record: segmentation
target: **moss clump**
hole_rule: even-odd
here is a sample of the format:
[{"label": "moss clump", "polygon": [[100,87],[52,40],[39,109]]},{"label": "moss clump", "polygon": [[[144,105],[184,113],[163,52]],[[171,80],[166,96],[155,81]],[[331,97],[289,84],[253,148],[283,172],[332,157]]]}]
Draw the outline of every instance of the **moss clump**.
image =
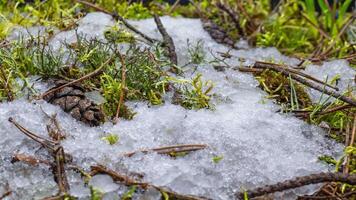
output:
[{"label": "moss clump", "polygon": [[272,98],[276,100],[278,104],[284,105],[285,110],[288,111],[305,108],[311,105],[311,101],[308,95],[304,90],[304,89],[300,84],[296,83],[289,78],[278,72],[273,71],[269,70],[265,70],[261,73],[255,74],[256,78],[259,82],[262,89],[268,93],[268,98]]}]

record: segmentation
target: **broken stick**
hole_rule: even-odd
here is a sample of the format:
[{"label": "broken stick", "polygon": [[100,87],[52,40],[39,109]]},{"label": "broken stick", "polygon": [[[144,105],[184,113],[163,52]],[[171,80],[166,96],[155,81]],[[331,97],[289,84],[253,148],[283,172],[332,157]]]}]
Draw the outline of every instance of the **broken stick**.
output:
[{"label": "broken stick", "polygon": [[114,181],[121,182],[128,186],[139,186],[143,189],[147,189],[148,187],[152,187],[163,193],[167,194],[169,197],[169,199],[190,200],[208,200],[208,198],[195,196],[191,195],[185,195],[174,192],[169,189],[162,187],[150,184],[151,183],[140,182],[133,179],[125,175],[122,175],[117,172],[102,165],[98,165],[94,166],[91,166],[92,171],[91,175],[100,174],[106,174],[110,176]]},{"label": "broken stick", "polygon": [[[53,140],[53,141],[39,136],[36,134],[28,130],[24,127],[18,123],[12,118],[10,116],[9,121],[10,122],[16,126],[19,130],[27,136],[39,143],[43,146],[51,153],[53,158],[55,161],[52,165],[52,172],[59,189],[59,196],[67,195],[69,193],[70,187],[69,189],[69,184],[66,175],[65,170],[66,156],[64,152],[63,148],[60,144],[60,140]],[[59,132],[61,131],[56,131],[57,135],[53,135],[53,138],[58,138],[60,139]]]},{"label": "broken stick", "polygon": [[146,149],[132,152],[128,153],[125,153],[124,156],[130,157],[139,152],[144,153],[155,152],[159,154],[168,154],[184,152],[188,152],[195,151],[203,149],[207,147],[207,145],[203,144],[190,144],[186,145],[178,145],[163,147],[150,149]]},{"label": "broken stick", "polygon": [[338,99],[339,99],[354,106],[356,106],[356,100],[355,100],[350,97],[348,97],[336,91],[331,90],[325,87],[315,84],[312,82],[306,79],[305,79],[298,75],[289,72],[288,69],[282,68],[275,65],[268,64],[261,62],[257,62],[252,66],[255,68],[264,68],[273,70],[279,72],[288,77],[289,76],[300,83],[305,85],[311,88],[319,91],[326,94]]},{"label": "broken stick", "polygon": [[356,174],[350,175],[348,174],[327,172],[327,173],[312,174],[307,176],[298,177],[293,179],[282,182],[277,183],[272,185],[268,185],[250,190],[244,192],[240,192],[236,194],[237,198],[242,200],[246,194],[248,198],[252,198],[268,194],[282,191],[299,187],[312,184],[315,184],[327,182],[339,182],[346,183],[352,185],[356,185]]},{"label": "broken stick", "polygon": [[156,13],[154,16],[154,19],[158,29],[162,36],[164,45],[165,46],[167,50],[167,54],[172,64],[176,65],[178,64],[177,55],[175,50],[175,46],[172,38],[171,38],[166,30],[163,25],[158,15]]},{"label": "broken stick", "polygon": [[93,76],[97,75],[101,73],[103,68],[113,60],[113,56],[111,57],[103,63],[102,63],[100,67],[99,67],[91,73],[87,74],[80,78],[72,81],[68,83],[62,85],[49,90],[38,97],[38,99],[42,99],[48,95],[66,87],[72,85],[76,83],[82,82],[82,81],[87,79]]},{"label": "broken stick", "polygon": [[158,41],[156,40],[151,38],[140,31],[133,26],[129,23],[121,16],[119,14],[110,12],[92,3],[82,0],[76,0],[76,2],[83,4],[86,6],[90,7],[98,11],[103,12],[110,15],[115,19],[121,21],[126,27],[142,37],[143,38],[152,44]]}]

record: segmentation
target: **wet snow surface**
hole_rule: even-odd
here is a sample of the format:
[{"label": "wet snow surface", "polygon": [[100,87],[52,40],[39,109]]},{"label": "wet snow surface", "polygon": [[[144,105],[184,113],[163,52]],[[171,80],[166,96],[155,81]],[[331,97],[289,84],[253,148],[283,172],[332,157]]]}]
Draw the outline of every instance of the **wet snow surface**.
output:
[{"label": "wet snow surface", "polygon": [[[325,154],[331,155],[341,151],[341,147],[324,137],[325,132],[317,127],[311,126],[290,115],[277,113],[279,106],[263,98],[266,94],[257,87],[257,81],[250,75],[228,69],[223,72],[216,72],[210,64],[201,64],[195,73],[202,73],[205,80],[211,80],[215,83],[214,92],[218,97],[214,97],[215,110],[186,110],[167,101],[163,106],[149,106],[144,102],[131,102],[130,104],[138,114],[130,121],[121,120],[116,126],[108,122],[100,127],[90,128],[72,118],[57,107],[42,101],[35,101],[31,103],[24,99],[0,104],[0,195],[4,189],[4,183],[8,182],[14,193],[9,199],[36,199],[55,194],[58,190],[51,173],[46,166],[32,167],[22,163],[10,164],[11,157],[14,152],[45,156],[44,149],[39,149],[39,145],[27,138],[8,122],[8,118],[12,117],[32,131],[42,135],[47,135],[45,125],[47,120],[40,107],[48,113],[58,113],[58,118],[68,137],[63,143],[65,151],[72,155],[74,163],[87,168],[94,163],[103,164],[123,173],[132,172],[144,174],[144,181],[170,188],[179,193],[199,195],[221,200],[231,199],[234,192],[280,181],[297,176],[328,170],[327,166],[318,162],[318,156]],[[162,19],[164,25],[176,44],[180,64],[185,64],[189,58],[187,52],[187,38],[194,44],[199,40],[203,40],[209,61],[213,59],[209,52],[226,52],[227,48],[214,42],[202,28],[200,20],[164,17]],[[151,153],[145,155],[140,153],[126,159],[122,154],[144,148],[150,148],[180,144],[194,144],[192,143],[207,144],[209,148],[174,159],[170,157]],[[275,48],[256,49],[229,51],[234,57],[226,62],[232,65],[240,65],[236,57],[246,58],[248,64],[255,60],[273,60],[290,64],[297,64],[298,60],[281,55]],[[102,38],[105,26],[114,24],[110,16],[100,13],[91,13],[79,22],[78,30],[82,33],[94,37]],[[110,177],[103,175],[93,177],[89,184],[107,192],[106,199],[117,199],[128,190],[126,186],[115,184]],[[68,171],[72,194],[84,199],[88,198],[89,191],[78,174]],[[152,19],[130,22],[148,35],[160,39],[160,35]],[[72,31],[60,33],[49,43],[58,48],[61,40],[75,41]],[[160,194],[151,188],[143,194],[137,194],[134,199],[160,199]],[[117,134],[120,138],[119,142],[112,147],[100,138],[109,133]],[[354,74],[344,61],[328,63],[335,72],[341,66]],[[311,73],[323,75],[324,67],[309,70]],[[305,194],[312,192],[313,187],[308,187],[298,191]],[[212,162],[215,156],[224,156],[219,163]],[[37,83],[37,87],[44,89],[43,83]],[[189,77],[192,70],[185,72]],[[295,198],[292,194],[289,198]]]}]

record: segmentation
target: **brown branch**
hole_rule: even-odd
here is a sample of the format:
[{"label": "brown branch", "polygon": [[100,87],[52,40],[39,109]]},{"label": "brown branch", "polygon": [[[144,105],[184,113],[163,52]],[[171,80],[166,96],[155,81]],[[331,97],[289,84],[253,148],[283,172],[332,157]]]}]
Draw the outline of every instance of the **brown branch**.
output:
[{"label": "brown branch", "polygon": [[207,147],[207,145],[203,144],[188,144],[186,145],[178,145],[163,147],[150,149],[146,149],[132,152],[128,153],[125,153],[124,156],[130,157],[137,153],[141,152],[142,153],[156,152],[158,154],[168,154],[184,152],[190,152],[194,151],[201,150]]},{"label": "brown branch", "polygon": [[12,194],[12,190],[11,190],[8,182],[6,182],[5,188],[5,192],[0,196],[0,200],[2,200]]},{"label": "brown branch", "polygon": [[119,118],[120,110],[123,104],[125,92],[126,86],[126,66],[124,58],[119,52],[118,54],[120,59],[121,65],[121,72],[122,70],[121,79],[122,79],[121,86],[119,101],[117,108],[116,115],[115,114],[114,124],[116,124],[118,122]]},{"label": "brown branch", "polygon": [[60,193],[58,194],[63,195],[68,194],[68,193],[70,189],[66,174],[65,169],[65,161],[66,163],[65,155],[63,147],[60,146],[54,155],[55,161],[55,167],[53,167],[53,173],[55,180],[57,183],[59,190]]},{"label": "brown branch", "polygon": [[307,185],[328,182],[337,182],[346,183],[352,185],[356,185],[356,174],[350,175],[339,173],[335,173],[330,172],[326,173],[312,174],[311,175],[299,177],[289,180],[277,183],[272,185],[268,185],[243,192],[236,193],[236,197],[239,199],[243,199],[244,198],[244,194],[247,194],[248,198],[252,198],[272,193],[279,192],[286,190],[295,188]]},{"label": "brown branch", "polygon": [[220,2],[218,2],[217,4],[216,2],[216,6],[221,10],[227,13],[232,20],[234,24],[236,29],[237,29],[238,33],[241,37],[245,37],[245,35],[244,31],[240,25],[238,17],[236,13],[225,5]]},{"label": "brown branch", "polygon": [[86,6],[90,7],[98,11],[103,12],[110,15],[115,19],[120,21],[128,28],[134,32],[139,35],[146,40],[151,43],[154,43],[158,41],[152,38],[151,38],[140,31],[130,24],[121,16],[119,14],[110,12],[92,3],[82,0],[76,0],[76,2],[83,4]]},{"label": "brown branch", "polygon": [[310,81],[292,73],[288,72],[287,69],[278,67],[279,66],[272,65],[268,63],[258,62],[256,62],[253,67],[260,68],[265,68],[280,72],[281,73],[286,76],[291,76],[291,78],[309,87],[319,91],[323,93],[327,94],[333,97],[341,100],[354,106],[356,106],[356,100],[355,100],[350,97],[345,96],[342,94],[324,87],[317,85]]},{"label": "brown branch", "polygon": [[[15,121],[10,116],[9,121],[13,124],[23,133],[27,136],[44,146],[52,155],[52,156],[55,161],[53,164],[52,168],[52,172],[59,188],[59,195],[64,195],[68,194],[69,190],[70,190],[68,181],[66,175],[65,170],[66,156],[64,152],[63,148],[60,144],[60,140],[50,140],[41,137],[36,134],[31,132],[25,128]],[[58,138],[60,139],[60,137],[56,137]],[[22,159],[24,159],[23,156]]]},{"label": "brown branch", "polygon": [[58,144],[55,142],[42,137],[41,137],[25,128],[14,120],[11,116],[8,120],[13,124],[24,134],[35,141],[39,143],[46,148],[52,150],[50,151],[54,151],[54,146]]},{"label": "brown branch", "polygon": [[50,161],[39,159],[33,156],[17,153],[15,154],[14,154],[12,158],[11,163],[20,162],[24,162],[32,166],[37,166],[39,164],[43,164],[45,165],[52,166],[52,163]]},{"label": "brown branch", "polygon": [[262,68],[266,68],[265,65],[273,65],[281,68],[288,71],[289,72],[293,73],[311,80],[315,82],[319,83],[325,86],[336,90],[336,91],[340,90],[338,88],[329,84],[314,77],[300,71],[292,68],[293,67],[290,67],[279,64],[267,62],[258,61],[255,63],[258,63],[256,67],[260,66]]},{"label": "brown branch", "polygon": [[108,175],[115,181],[123,183],[128,186],[130,186],[135,185],[140,187],[143,189],[147,189],[148,187],[152,187],[158,190],[167,194],[170,198],[170,199],[189,200],[208,200],[207,198],[203,197],[199,197],[191,195],[185,195],[174,192],[169,189],[162,187],[143,182],[139,182],[125,175],[122,175],[117,172],[106,167],[102,165],[98,165],[94,166],[91,166],[92,171],[91,175],[100,174],[106,174]]},{"label": "brown branch", "polygon": [[82,81],[99,74],[102,73],[102,69],[113,60],[113,57],[111,57],[102,64],[101,65],[101,66],[92,72],[88,74],[87,74],[80,78],[67,83],[62,85],[58,87],[56,87],[47,91],[38,97],[38,99],[41,99],[45,97],[50,94],[62,89],[65,87],[72,85],[76,83],[82,82]]},{"label": "brown branch", "polygon": [[173,40],[169,35],[163,25],[158,15],[155,14],[154,16],[154,20],[156,24],[158,29],[162,36],[164,45],[166,47],[168,56],[169,57],[172,64],[176,65],[178,64],[177,55],[175,50],[175,46]]}]

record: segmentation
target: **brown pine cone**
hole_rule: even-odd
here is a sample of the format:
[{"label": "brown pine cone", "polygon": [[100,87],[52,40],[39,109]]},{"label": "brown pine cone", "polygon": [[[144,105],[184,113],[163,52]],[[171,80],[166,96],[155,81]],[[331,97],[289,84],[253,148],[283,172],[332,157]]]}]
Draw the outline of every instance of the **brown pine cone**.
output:
[{"label": "brown pine cone", "polygon": [[218,43],[227,45],[231,47],[235,48],[235,43],[222,28],[221,29],[218,25],[211,21],[206,19],[203,19],[202,22],[204,30],[207,31],[212,38],[213,39]]},{"label": "brown pine cone", "polygon": [[[70,113],[72,117],[85,123],[91,126],[97,126],[101,124],[105,120],[105,116],[103,112],[100,107],[88,99],[84,94],[85,90],[78,84],[74,84],[63,88],[44,97],[44,101],[45,100],[50,103],[55,105],[59,105],[65,112]],[[68,82],[62,81],[55,81],[56,88]]]}]

